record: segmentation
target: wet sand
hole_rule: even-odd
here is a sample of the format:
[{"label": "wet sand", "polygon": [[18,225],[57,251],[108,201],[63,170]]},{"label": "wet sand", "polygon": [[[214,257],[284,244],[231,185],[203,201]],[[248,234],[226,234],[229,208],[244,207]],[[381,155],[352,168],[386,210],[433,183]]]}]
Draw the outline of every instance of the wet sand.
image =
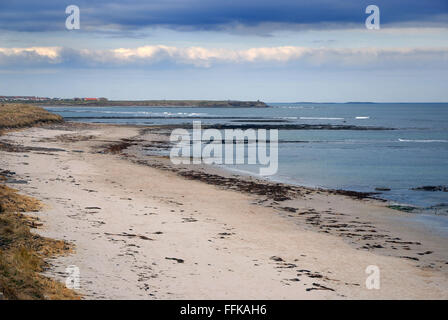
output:
[{"label": "wet sand", "polygon": [[[137,127],[77,124],[68,123],[12,132],[0,137],[0,168],[12,171],[9,184],[24,193],[42,200],[47,207],[35,214],[44,225],[35,231],[49,237],[70,241],[77,247],[74,254],[51,261],[51,268],[44,274],[65,282],[65,268],[70,265],[78,266],[81,273],[81,293],[87,299],[345,299],[448,298],[448,251],[446,240],[407,220],[411,214],[389,209],[386,203],[354,194],[344,195],[340,192],[310,189],[260,181],[252,177],[237,176],[211,167],[173,166],[166,157],[144,156],[145,149],[165,144],[165,137]],[[381,273],[379,290],[367,290],[365,268],[370,265],[379,266]]]}]

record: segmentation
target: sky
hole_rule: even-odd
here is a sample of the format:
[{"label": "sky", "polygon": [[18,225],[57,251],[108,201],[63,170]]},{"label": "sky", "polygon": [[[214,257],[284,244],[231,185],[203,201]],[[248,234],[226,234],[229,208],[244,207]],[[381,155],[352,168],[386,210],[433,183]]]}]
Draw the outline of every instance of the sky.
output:
[{"label": "sky", "polygon": [[[219,0],[102,0],[98,1],[64,0],[0,0],[0,95],[31,95],[66,98],[79,97],[106,97],[110,99],[209,99],[260,100],[268,102],[289,102],[302,101],[325,102],[366,101],[383,102],[448,102],[448,0],[346,0],[342,1],[320,0]],[[80,29],[66,29],[66,7],[75,4],[80,12]],[[365,23],[370,14],[365,11],[370,4],[379,7],[379,29],[368,29]]]}]

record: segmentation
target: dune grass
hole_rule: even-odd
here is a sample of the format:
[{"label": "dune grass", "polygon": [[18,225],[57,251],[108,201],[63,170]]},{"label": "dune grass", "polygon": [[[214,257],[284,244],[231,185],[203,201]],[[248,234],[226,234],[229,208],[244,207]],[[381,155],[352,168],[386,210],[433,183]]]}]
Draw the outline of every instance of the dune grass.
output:
[{"label": "dune grass", "polygon": [[0,130],[5,129],[18,128],[27,127],[44,123],[61,122],[64,120],[61,116],[51,113],[40,107],[25,104],[1,103],[0,106]]},{"label": "dune grass", "polygon": [[0,184],[0,290],[3,294],[5,299],[80,299],[76,293],[66,288],[63,284],[43,276],[40,274],[47,266],[45,259],[58,255],[67,253],[71,251],[71,247],[63,241],[45,238],[31,232],[31,228],[40,225],[36,220],[21,213],[41,210],[41,203],[33,198],[18,194],[16,190]]}]

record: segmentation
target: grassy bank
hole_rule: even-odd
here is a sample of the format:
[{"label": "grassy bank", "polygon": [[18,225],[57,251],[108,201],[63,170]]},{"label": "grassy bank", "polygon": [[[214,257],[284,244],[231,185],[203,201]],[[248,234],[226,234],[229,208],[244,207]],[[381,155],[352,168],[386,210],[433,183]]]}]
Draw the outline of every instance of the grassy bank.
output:
[{"label": "grassy bank", "polygon": [[0,130],[5,129],[14,128],[18,128],[27,127],[43,123],[62,122],[63,120],[61,116],[51,113],[40,107],[30,105],[22,104],[12,104],[2,103],[0,106]]},{"label": "grassy bank", "polygon": [[37,220],[23,214],[21,212],[38,211],[42,205],[35,199],[18,194],[16,190],[0,184],[0,290],[3,294],[5,299],[75,299],[79,297],[72,291],[68,290],[63,284],[45,277],[40,274],[48,266],[44,259],[57,255],[69,253],[71,247],[63,241],[45,238],[32,233],[30,229],[41,224]]},{"label": "grassy bank", "polygon": [[[45,260],[56,255],[65,254],[71,251],[70,245],[62,241],[45,238],[31,232],[31,229],[41,225],[37,219],[23,214],[25,212],[31,212],[40,210],[42,206],[38,200],[18,193],[18,191],[7,186],[2,183],[7,179],[4,175],[12,173],[2,173],[0,169],[0,298],[7,299],[75,299],[79,298],[76,293],[66,288],[63,284],[40,275],[48,266]],[[1,104],[0,109],[0,129],[18,128],[52,122],[61,122],[62,118],[38,107],[18,104]]]}]

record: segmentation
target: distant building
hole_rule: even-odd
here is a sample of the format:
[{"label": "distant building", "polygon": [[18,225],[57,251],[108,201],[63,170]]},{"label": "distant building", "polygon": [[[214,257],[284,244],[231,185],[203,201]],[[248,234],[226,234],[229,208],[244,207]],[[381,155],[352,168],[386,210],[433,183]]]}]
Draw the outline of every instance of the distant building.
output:
[{"label": "distant building", "polygon": [[47,97],[29,96],[0,96],[0,101],[27,101],[31,102],[52,101],[62,101],[60,100],[67,101],[108,101],[108,99],[104,97],[98,98],[81,98],[77,97],[70,99],[64,99],[56,97],[52,98]]},{"label": "distant building", "polygon": [[0,101],[46,101],[51,99],[47,97],[28,96],[0,96]]}]

